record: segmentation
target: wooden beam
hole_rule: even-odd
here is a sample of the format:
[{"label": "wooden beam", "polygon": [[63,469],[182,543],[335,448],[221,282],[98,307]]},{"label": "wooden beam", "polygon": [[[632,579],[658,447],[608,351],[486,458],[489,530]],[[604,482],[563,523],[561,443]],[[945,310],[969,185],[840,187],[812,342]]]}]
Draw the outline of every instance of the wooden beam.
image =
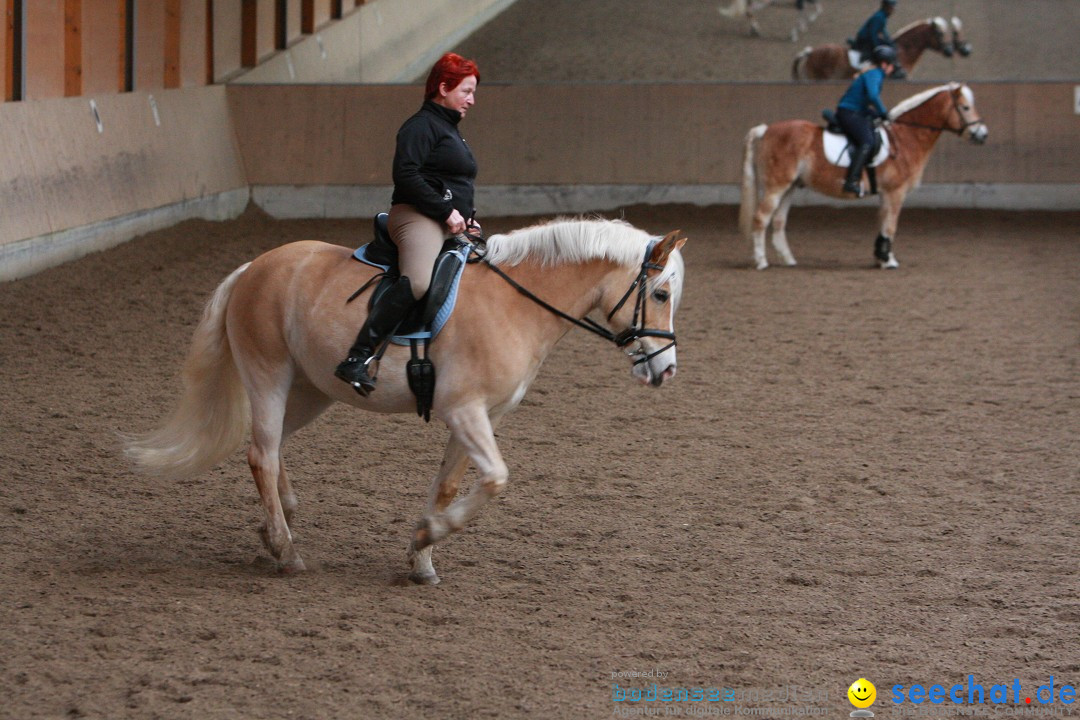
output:
[{"label": "wooden beam", "polygon": [[181,64],[182,0],[165,0],[164,17],[164,52],[163,87],[168,88],[178,88],[182,86]]},{"label": "wooden beam", "polygon": [[135,0],[119,0],[120,21],[122,30],[121,36],[122,40],[120,50],[121,55],[120,66],[120,92],[132,92],[135,88],[135,64],[136,60],[135,51],[136,40],[135,35],[136,13]]},{"label": "wooden beam", "polygon": [[275,27],[274,37],[275,49],[281,50],[287,48],[288,44],[288,0],[276,0],[275,5],[275,13],[274,17]]},{"label": "wooden beam", "polygon": [[258,5],[257,0],[242,0],[241,5],[241,66],[246,67],[254,67],[258,62],[258,37],[257,33]]},{"label": "wooden beam", "polygon": [[301,0],[301,34],[312,34],[315,30],[315,13],[314,0]]},{"label": "wooden beam", "polygon": [[343,16],[343,0],[331,0],[331,19],[341,19]]},{"label": "wooden beam", "polygon": [[5,26],[7,58],[6,70],[4,74],[4,101],[16,101],[24,99],[25,93],[25,73],[24,68],[25,50],[25,9],[24,0],[7,0],[5,4],[6,15]]},{"label": "wooden beam", "polygon": [[210,85],[215,83],[214,40],[214,0],[206,0],[206,67],[205,84]]},{"label": "wooden beam", "polygon": [[82,58],[82,0],[64,0],[64,97],[78,96],[82,94],[82,77],[83,73]]}]

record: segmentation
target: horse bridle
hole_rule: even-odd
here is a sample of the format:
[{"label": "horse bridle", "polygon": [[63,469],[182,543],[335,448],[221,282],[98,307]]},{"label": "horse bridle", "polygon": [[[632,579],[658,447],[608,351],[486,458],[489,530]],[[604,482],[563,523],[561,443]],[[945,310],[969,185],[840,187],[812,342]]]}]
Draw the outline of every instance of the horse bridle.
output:
[{"label": "horse bridle", "polygon": [[[639,356],[634,361],[634,366],[646,362],[677,345],[674,332],[645,327],[646,318],[648,270],[662,270],[664,266],[651,262],[651,252],[660,238],[653,238],[647,246],[639,271],[629,287],[607,316],[609,322],[637,290],[632,325],[616,334],[588,317],[578,319],[549,304],[521,285],[474,248],[475,258],[470,258],[469,263],[482,262],[520,293],[553,314],[609,341],[622,348],[644,337],[656,337],[671,340],[659,350],[648,353],[642,348],[626,353],[631,357]],[[482,245],[483,239],[472,235],[466,236]]]},{"label": "horse bridle", "polygon": [[970,127],[984,122],[980,119],[966,121],[955,94],[950,90],[950,98],[952,101],[953,109],[957,114],[960,119],[962,125],[957,131],[947,125],[937,126],[897,119],[889,121],[890,123],[910,126],[933,130],[940,132],[947,130],[954,132],[961,138],[964,133]]}]

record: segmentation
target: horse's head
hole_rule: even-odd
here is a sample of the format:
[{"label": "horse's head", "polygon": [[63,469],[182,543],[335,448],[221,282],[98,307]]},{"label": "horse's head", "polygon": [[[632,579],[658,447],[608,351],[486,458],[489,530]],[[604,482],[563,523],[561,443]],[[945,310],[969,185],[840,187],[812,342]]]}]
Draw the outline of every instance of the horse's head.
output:
[{"label": "horse's head", "polygon": [[972,53],[972,48],[969,42],[966,41],[963,36],[963,30],[961,20],[955,16],[951,18],[952,39],[952,43],[958,53],[962,56],[967,57]]},{"label": "horse's head", "polygon": [[635,279],[627,289],[613,289],[608,293],[604,303],[616,344],[625,350],[632,363],[632,375],[644,384],[659,387],[665,380],[674,376],[676,371],[676,356],[674,326],[674,315],[680,301],[684,271],[684,264],[679,250],[687,240],[678,236],[678,231],[674,231],[653,244],[643,261]]},{"label": "horse's head", "polygon": [[932,49],[942,53],[945,57],[952,57],[954,50],[954,46],[948,22],[943,17],[936,17],[930,20],[932,31],[931,41],[929,47]]},{"label": "horse's head", "polygon": [[955,112],[949,113],[949,128],[962,136],[966,136],[975,144],[984,144],[988,135],[988,129],[986,125],[981,119],[975,107],[974,95],[970,87],[965,84],[959,84],[949,89]]}]

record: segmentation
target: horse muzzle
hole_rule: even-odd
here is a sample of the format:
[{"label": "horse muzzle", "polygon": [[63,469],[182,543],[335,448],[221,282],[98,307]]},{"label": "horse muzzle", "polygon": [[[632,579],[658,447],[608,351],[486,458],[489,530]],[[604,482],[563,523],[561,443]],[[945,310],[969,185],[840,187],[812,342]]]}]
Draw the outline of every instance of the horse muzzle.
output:
[{"label": "horse muzzle", "polygon": [[674,344],[649,357],[649,349],[641,345],[636,351],[626,353],[631,357],[637,357],[638,361],[634,362],[631,371],[632,376],[642,384],[654,387],[659,387],[667,380],[675,376],[677,367]]},{"label": "horse muzzle", "polygon": [[964,57],[970,56],[972,52],[972,48],[970,44],[965,42],[966,43],[961,43],[956,46],[956,49],[959,54]]},{"label": "horse muzzle", "polygon": [[942,54],[947,58],[951,58],[954,53],[954,49],[952,44],[945,44],[942,48]]},{"label": "horse muzzle", "polygon": [[982,145],[987,141],[988,135],[988,129],[984,123],[979,122],[969,127],[969,139],[975,144]]}]

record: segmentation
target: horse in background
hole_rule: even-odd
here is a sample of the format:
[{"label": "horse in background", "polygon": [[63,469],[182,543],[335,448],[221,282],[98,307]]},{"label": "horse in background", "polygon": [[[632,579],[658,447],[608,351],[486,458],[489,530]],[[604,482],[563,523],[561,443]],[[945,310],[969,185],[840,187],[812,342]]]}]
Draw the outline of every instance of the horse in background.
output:
[{"label": "horse in background", "polygon": [[[631,375],[642,384],[658,387],[676,373],[674,318],[680,299],[685,269],[676,232],[657,238],[624,222],[607,220],[562,220],[489,237],[483,261],[465,266],[454,311],[429,349],[439,371],[432,410],[451,430],[442,463],[432,483],[427,508],[414,530],[408,552],[412,581],[426,585],[440,582],[431,563],[432,546],[465,527],[486,502],[503,491],[509,474],[493,433],[499,419],[520,403],[546,356],[571,328],[581,325],[623,349],[631,364]],[[183,369],[184,391],[172,416],[158,430],[126,439],[126,451],[138,468],[153,475],[179,480],[207,470],[231,454],[251,428],[248,460],[262,503],[264,522],[260,530],[264,545],[287,573],[306,569],[290,532],[298,502],[283,463],[282,447],[288,437],[315,419],[335,401],[379,413],[413,412],[417,406],[405,375],[410,348],[389,345],[382,360],[377,391],[364,398],[333,376],[334,368],[366,316],[366,303],[346,301],[369,285],[377,269],[352,260],[350,249],[313,240],[283,245],[238,268],[221,283],[204,309]],[[454,500],[470,460],[479,473],[468,494]],[[604,319],[599,323],[586,317],[593,311]]]},{"label": "horse in background", "polygon": [[[958,16],[949,21],[942,17],[934,17],[911,23],[899,30],[894,38],[899,64],[910,74],[925,51],[932,50],[950,58],[956,52],[963,56],[971,55],[971,45],[962,39],[962,25]],[[796,56],[792,66],[792,76],[794,80],[812,80],[851,79],[868,66],[859,59],[858,52],[840,44],[825,44],[815,47],[806,47]]]},{"label": "horse in background", "polygon": [[[771,225],[773,246],[786,265],[797,264],[786,239],[786,224],[795,189],[805,186],[833,198],[852,199],[841,190],[846,169],[829,162],[824,153],[824,127],[807,121],[796,119],[755,126],[745,137],[741,202],[739,217],[741,233],[753,244],[753,259],[757,270],[768,268],[765,247],[765,236]],[[892,251],[900,210],[909,191],[918,186],[931,151],[943,131],[951,131],[977,144],[985,142],[988,132],[974,105],[974,94],[966,84],[950,83],[917,94],[897,104],[890,113],[886,126],[889,138],[889,155],[876,169],[881,196],[879,233],[875,242],[874,257],[880,268],[895,268],[899,265]]]},{"label": "horse in background", "polygon": [[[733,0],[732,4],[726,7],[720,6],[719,11],[723,16],[733,18],[746,18],[749,24],[750,35],[754,37],[761,37],[761,31],[756,19],[756,14],[767,7],[774,4],[775,0]],[[799,13],[796,23],[792,28],[790,35],[792,42],[796,42],[800,34],[805,33],[821,13],[823,9],[820,0],[795,0],[795,6]]]}]

